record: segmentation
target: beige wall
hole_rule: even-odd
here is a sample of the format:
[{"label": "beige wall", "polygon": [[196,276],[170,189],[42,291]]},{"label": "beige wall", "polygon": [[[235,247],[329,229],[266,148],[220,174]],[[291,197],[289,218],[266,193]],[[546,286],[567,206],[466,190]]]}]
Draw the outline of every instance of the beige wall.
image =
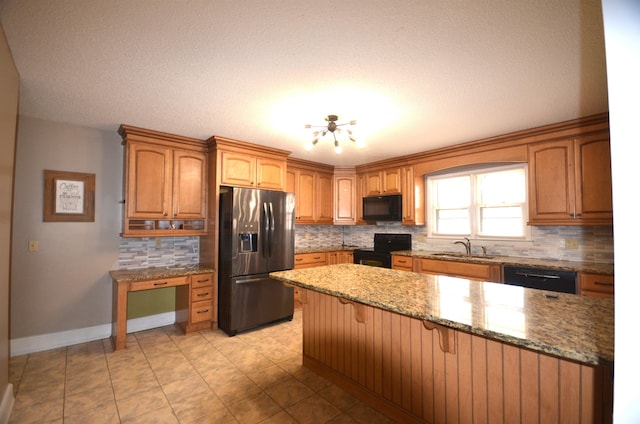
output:
[{"label": "beige wall", "polygon": [[[13,230],[11,289],[11,340],[107,324],[111,323],[111,281],[107,271],[117,268],[121,217],[122,181],[122,149],[115,125],[112,132],[56,123],[20,115],[17,138]],[[91,173],[96,174],[95,209],[95,222],[74,222],[70,223],[42,222],[43,193],[43,173],[45,169]],[[38,240],[39,252],[29,252],[27,248],[29,240]]]},{"label": "beige wall", "polygon": [[0,94],[0,147],[0,422],[4,418],[2,408],[10,408],[7,404],[2,404],[5,395],[9,395],[8,376],[9,341],[9,297],[11,234],[11,215],[13,180],[15,139],[18,108],[19,76],[15,67],[1,24],[0,27]]}]

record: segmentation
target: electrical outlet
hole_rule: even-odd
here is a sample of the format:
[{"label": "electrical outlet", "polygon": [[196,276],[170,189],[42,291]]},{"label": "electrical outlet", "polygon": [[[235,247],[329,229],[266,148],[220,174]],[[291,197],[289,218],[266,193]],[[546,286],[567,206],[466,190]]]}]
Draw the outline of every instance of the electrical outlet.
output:
[{"label": "electrical outlet", "polygon": [[425,242],[425,238],[424,234],[419,234],[418,237],[418,242],[423,243]]},{"label": "electrical outlet", "polygon": [[39,249],[39,242],[36,240],[29,240],[28,245],[28,251],[31,252],[37,252]]},{"label": "electrical outlet", "polygon": [[157,247],[161,247],[162,245],[162,239],[158,237],[156,237],[155,240],[155,246]]},{"label": "electrical outlet", "polygon": [[568,249],[578,249],[578,239],[575,239],[571,238],[569,239],[565,239],[565,248]]},{"label": "electrical outlet", "polygon": [[306,232],[308,233],[305,233],[305,237],[304,235],[305,240],[309,240],[310,238],[310,233]]}]

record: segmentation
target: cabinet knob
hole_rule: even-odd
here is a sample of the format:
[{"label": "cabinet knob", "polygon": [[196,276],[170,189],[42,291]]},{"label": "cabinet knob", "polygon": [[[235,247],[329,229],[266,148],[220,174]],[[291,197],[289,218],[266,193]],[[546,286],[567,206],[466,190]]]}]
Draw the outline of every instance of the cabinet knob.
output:
[{"label": "cabinet knob", "polygon": [[164,212],[163,215],[163,216],[167,217],[165,216],[168,216],[168,213]]}]

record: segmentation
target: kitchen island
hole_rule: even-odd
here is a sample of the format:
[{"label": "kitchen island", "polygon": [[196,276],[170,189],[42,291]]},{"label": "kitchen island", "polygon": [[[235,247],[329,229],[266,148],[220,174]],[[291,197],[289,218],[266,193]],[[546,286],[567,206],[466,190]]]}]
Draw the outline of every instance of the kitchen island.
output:
[{"label": "kitchen island", "polygon": [[403,422],[611,422],[614,342],[613,301],[566,294],[534,290],[494,283],[485,283],[452,277],[428,275],[352,264],[341,264],[307,269],[276,272],[270,276],[300,288],[303,307],[303,364],[395,420]]}]

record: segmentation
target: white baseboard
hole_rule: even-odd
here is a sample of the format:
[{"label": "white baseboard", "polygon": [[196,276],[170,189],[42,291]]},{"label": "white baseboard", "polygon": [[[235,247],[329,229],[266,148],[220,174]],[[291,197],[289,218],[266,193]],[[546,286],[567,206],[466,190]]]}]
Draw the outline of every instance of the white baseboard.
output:
[{"label": "white baseboard", "polygon": [[[14,339],[10,339],[10,356],[12,357],[58,348],[91,341],[107,338],[111,336],[112,324],[102,325],[47,334]],[[175,311],[127,320],[127,332],[130,333],[168,325],[175,323]]]},{"label": "white baseboard", "polygon": [[0,401],[0,424],[8,424],[9,420],[15,400],[13,390],[13,386],[10,382],[5,388],[4,393]]}]

